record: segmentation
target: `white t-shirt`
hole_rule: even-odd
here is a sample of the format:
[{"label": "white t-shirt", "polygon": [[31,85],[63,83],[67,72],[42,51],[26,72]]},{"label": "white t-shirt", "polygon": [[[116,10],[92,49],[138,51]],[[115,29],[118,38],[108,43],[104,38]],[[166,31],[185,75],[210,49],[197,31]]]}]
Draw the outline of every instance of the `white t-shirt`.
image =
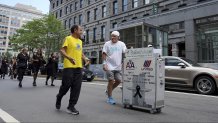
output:
[{"label": "white t-shirt", "polygon": [[108,41],[105,43],[103,47],[103,51],[102,52],[107,54],[106,61],[107,66],[108,64],[108,69],[111,70],[121,70],[122,66],[122,53],[125,53],[126,49],[127,49],[125,44],[121,41],[119,41],[115,43],[114,44],[111,40],[109,41]]}]

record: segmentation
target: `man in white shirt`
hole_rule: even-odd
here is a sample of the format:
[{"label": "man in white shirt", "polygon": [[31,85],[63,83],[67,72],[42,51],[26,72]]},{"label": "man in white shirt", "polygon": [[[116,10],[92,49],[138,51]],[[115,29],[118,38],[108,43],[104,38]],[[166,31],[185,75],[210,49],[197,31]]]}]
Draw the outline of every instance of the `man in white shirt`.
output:
[{"label": "man in white shirt", "polygon": [[107,90],[106,92],[108,96],[107,103],[111,104],[115,104],[116,103],[112,97],[112,93],[113,89],[114,89],[121,83],[122,77],[121,73],[122,67],[122,59],[126,50],[126,46],[123,42],[118,40],[120,35],[121,34],[117,31],[113,31],[111,34],[111,40],[106,42],[103,47],[102,55],[103,61],[103,70],[107,73],[108,83]]}]

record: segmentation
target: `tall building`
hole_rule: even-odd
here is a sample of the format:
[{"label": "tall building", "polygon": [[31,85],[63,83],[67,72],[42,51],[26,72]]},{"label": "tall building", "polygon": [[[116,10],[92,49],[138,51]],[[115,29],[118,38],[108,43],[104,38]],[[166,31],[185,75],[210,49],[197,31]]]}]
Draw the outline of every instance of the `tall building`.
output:
[{"label": "tall building", "polygon": [[[101,52],[103,43],[110,39],[110,32],[113,30],[120,29],[118,28],[136,24],[143,22],[160,27],[168,32],[168,54],[174,56],[185,57],[200,63],[218,63],[218,0],[50,0],[50,12],[54,14],[57,18],[63,22],[64,27],[68,30],[74,24],[79,24],[83,26],[86,32],[84,44],[84,53],[92,59],[92,63],[101,63]],[[137,38],[137,35],[133,36]]]},{"label": "tall building", "polygon": [[20,4],[18,3],[13,7],[1,4],[0,5],[0,55],[1,55],[8,51],[13,53],[11,48],[11,44],[9,40],[9,36],[11,36],[16,33],[16,30],[20,28],[22,25],[27,23],[27,22],[37,18],[40,18],[44,16],[41,11],[38,10],[34,7],[27,5]]}]

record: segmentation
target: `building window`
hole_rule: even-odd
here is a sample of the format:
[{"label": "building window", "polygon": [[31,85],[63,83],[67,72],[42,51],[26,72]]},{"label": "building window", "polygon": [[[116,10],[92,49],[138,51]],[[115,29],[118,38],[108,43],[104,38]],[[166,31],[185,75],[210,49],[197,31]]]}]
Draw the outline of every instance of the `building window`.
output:
[{"label": "building window", "polygon": [[68,6],[66,6],[65,9],[65,13],[67,16],[68,12]]},{"label": "building window", "polygon": [[83,6],[83,0],[80,0],[80,8],[84,7]]},{"label": "building window", "polygon": [[91,0],[87,0],[88,6],[91,2]]},{"label": "building window", "polygon": [[61,3],[62,5],[63,1],[64,0],[61,0],[60,4]]},{"label": "building window", "polygon": [[79,17],[79,25],[83,24],[82,23],[82,14],[80,14]]},{"label": "building window", "polygon": [[55,8],[55,4],[54,2],[52,8],[54,9]]},{"label": "building window", "polygon": [[68,25],[70,29],[72,25],[72,18],[70,18],[69,21],[69,25]]},{"label": "building window", "polygon": [[64,27],[66,30],[67,26],[67,20],[65,20],[64,23]]},{"label": "building window", "polygon": [[152,0],[144,0],[144,4],[149,4],[151,1]]},{"label": "building window", "polygon": [[79,3],[75,2],[75,10],[79,9],[78,8],[78,4]]},{"label": "building window", "polygon": [[60,5],[59,4],[59,0],[56,1],[56,6]]},{"label": "building window", "polygon": [[122,0],[122,11],[127,11],[128,4],[128,0]]},{"label": "building window", "polygon": [[93,43],[96,43],[96,34],[97,28],[94,28],[93,31]]},{"label": "building window", "polygon": [[97,9],[98,11],[97,7],[95,10],[94,8],[94,20],[98,19],[97,18]]},{"label": "building window", "polygon": [[138,7],[138,0],[132,0],[132,8],[134,8]]},{"label": "building window", "polygon": [[86,44],[89,44],[89,30],[86,30]]},{"label": "building window", "polygon": [[74,24],[75,26],[76,22],[77,17],[75,15],[74,20]]},{"label": "building window", "polygon": [[90,11],[88,11],[87,14],[87,22],[91,21],[90,20]]},{"label": "building window", "polygon": [[[106,39],[105,38],[105,26],[101,26],[101,39]],[[102,41],[103,40],[101,40],[101,41]]]},{"label": "building window", "polygon": [[62,17],[62,10],[61,8],[59,17]]},{"label": "building window", "polygon": [[73,5],[71,3],[70,5],[70,13],[71,13],[73,9]]},{"label": "building window", "polygon": [[118,12],[118,5],[117,1],[114,1],[113,4],[113,14],[117,14]]},{"label": "building window", "polygon": [[117,22],[116,22],[112,24],[112,28],[117,28]]},{"label": "building window", "polygon": [[55,17],[56,15],[56,19],[58,16],[58,13],[57,11]]},{"label": "building window", "polygon": [[102,18],[106,17],[106,6],[104,6],[106,5],[102,6]]}]

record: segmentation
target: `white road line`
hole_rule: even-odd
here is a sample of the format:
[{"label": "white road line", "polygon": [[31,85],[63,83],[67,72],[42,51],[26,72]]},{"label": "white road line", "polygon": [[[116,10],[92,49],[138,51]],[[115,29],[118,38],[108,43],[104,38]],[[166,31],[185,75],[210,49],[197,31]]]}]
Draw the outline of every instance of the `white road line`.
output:
[{"label": "white road line", "polygon": [[83,83],[83,84],[96,85],[103,86],[107,86],[107,84],[95,83]]},{"label": "white road line", "polygon": [[170,91],[166,91],[164,92],[170,93],[181,94],[194,96],[205,97],[217,98],[218,100],[218,96],[212,96],[208,95],[194,94],[189,93],[177,92]]},{"label": "white road line", "polygon": [[[218,99],[218,96],[202,95],[200,94],[194,94],[182,92],[178,92],[168,91],[164,91],[167,93],[181,94],[185,95],[194,96],[205,97],[214,98]],[[95,83],[84,83],[86,84],[93,85],[106,86],[107,86],[107,84]],[[119,86],[117,87],[121,87],[123,86]]]},{"label": "white road line", "polygon": [[[218,100],[218,96],[202,95],[200,94],[194,94],[182,92],[178,92],[168,91],[164,91],[167,93],[181,94],[187,95],[191,96],[189,95],[194,96],[206,97],[217,98]],[[93,85],[106,86],[107,86],[107,84],[97,83],[89,83],[83,82],[86,84]],[[40,78],[39,76],[39,79],[46,79],[44,78]],[[28,77],[26,78],[30,78],[32,77]],[[121,87],[123,86],[119,86],[117,87]]]},{"label": "white road line", "polygon": [[9,123],[20,123],[20,122],[6,112],[1,109],[0,110],[0,116],[4,122]]}]

